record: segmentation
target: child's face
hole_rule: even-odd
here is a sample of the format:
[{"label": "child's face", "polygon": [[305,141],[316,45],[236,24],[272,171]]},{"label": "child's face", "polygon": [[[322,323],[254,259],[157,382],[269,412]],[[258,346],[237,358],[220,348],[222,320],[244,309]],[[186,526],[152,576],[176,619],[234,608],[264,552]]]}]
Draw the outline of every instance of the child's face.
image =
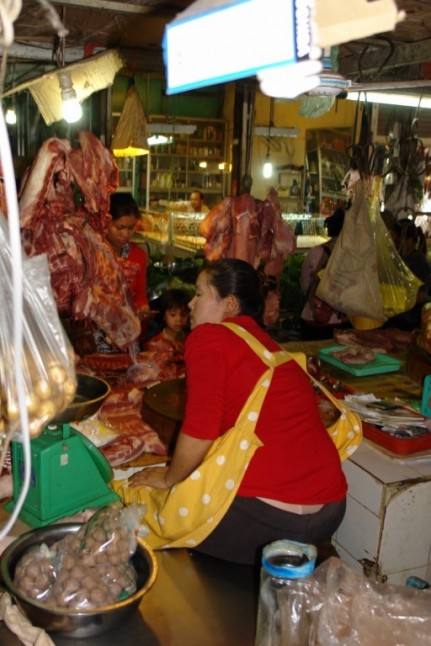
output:
[{"label": "child's face", "polygon": [[189,312],[182,307],[174,307],[166,310],[164,316],[166,327],[173,331],[173,332],[178,333],[185,329],[188,323],[189,316]]}]

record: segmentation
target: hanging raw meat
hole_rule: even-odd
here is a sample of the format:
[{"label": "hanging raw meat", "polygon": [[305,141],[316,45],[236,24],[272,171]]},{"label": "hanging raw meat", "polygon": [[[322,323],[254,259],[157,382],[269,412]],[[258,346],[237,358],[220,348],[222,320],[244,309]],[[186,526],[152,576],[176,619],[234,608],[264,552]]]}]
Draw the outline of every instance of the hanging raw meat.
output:
[{"label": "hanging raw meat", "polygon": [[284,262],[287,257],[295,252],[296,248],[296,238],[292,230],[282,217],[282,213],[277,193],[274,188],[271,188],[268,194],[267,199],[273,210],[273,234],[272,245],[269,257],[264,266],[264,271],[267,275],[280,276],[284,268]]},{"label": "hanging raw meat", "polygon": [[260,237],[260,227],[258,218],[255,198],[246,193],[234,198],[231,211],[234,235],[233,241],[233,257],[248,262],[257,268],[259,262],[257,255],[257,251],[258,241]]},{"label": "hanging raw meat", "polygon": [[19,202],[23,244],[29,256],[47,253],[53,291],[59,312],[69,315],[73,320],[90,321],[96,324],[119,349],[126,349],[140,334],[140,322],[134,311],[128,287],[109,244],[104,239],[104,232],[109,221],[109,196],[119,186],[118,169],[110,153],[95,135],[89,132],[81,132],[79,136],[79,147],[72,149],[68,141],[51,138],[42,145],[22,186]]},{"label": "hanging raw meat", "polygon": [[[199,226],[199,232],[206,240],[204,251],[207,260],[212,261],[222,258],[236,258],[244,260],[257,268],[263,263],[264,274],[273,276],[278,279],[284,268],[284,262],[288,255],[296,251],[296,238],[289,226],[283,219],[281,209],[275,189],[271,189],[265,201],[257,200],[246,191],[237,197],[227,197],[218,205],[211,209]],[[278,321],[279,315],[280,299],[278,288],[270,291],[267,298],[263,323],[269,327],[274,327]]]},{"label": "hanging raw meat", "polygon": [[218,260],[225,257],[229,257],[227,253],[231,245],[233,228],[231,217],[231,209],[233,198],[227,196],[221,203],[213,207],[206,215],[199,225],[199,234],[207,240],[204,249],[205,256],[210,261]]}]

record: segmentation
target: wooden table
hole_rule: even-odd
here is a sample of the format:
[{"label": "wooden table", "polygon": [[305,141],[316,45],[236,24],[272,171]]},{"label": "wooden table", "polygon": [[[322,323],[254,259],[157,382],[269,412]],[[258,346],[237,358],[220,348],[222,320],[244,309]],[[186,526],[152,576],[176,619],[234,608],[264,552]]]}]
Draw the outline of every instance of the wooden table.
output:
[{"label": "wooden table", "polygon": [[[253,646],[254,642],[259,579],[259,572],[252,566],[236,564],[191,552],[186,549],[156,551],[158,574],[154,585],[143,598],[138,610],[119,628],[102,635],[80,640],[58,634],[50,635],[56,646],[124,646],[130,644],[141,644],[147,646],[225,646],[231,644],[237,646]],[[22,646],[21,642],[0,622],[0,646]],[[11,533],[18,535],[31,529],[18,520]],[[4,524],[9,514],[0,505],[0,527]]]},{"label": "wooden table", "polygon": [[[372,393],[379,398],[389,398],[400,397],[398,398],[417,400],[421,398],[422,393],[422,389],[421,385],[411,379],[405,372],[404,366],[397,372],[375,375],[358,377],[350,374],[349,373],[321,360],[321,368],[322,372],[349,386],[359,393]],[[294,341],[281,344],[284,349],[291,352],[304,352],[307,357],[319,357],[319,349],[334,345],[334,340],[326,340],[324,341]],[[394,356],[405,361],[407,352],[406,348],[402,348],[395,353],[390,353]]]}]

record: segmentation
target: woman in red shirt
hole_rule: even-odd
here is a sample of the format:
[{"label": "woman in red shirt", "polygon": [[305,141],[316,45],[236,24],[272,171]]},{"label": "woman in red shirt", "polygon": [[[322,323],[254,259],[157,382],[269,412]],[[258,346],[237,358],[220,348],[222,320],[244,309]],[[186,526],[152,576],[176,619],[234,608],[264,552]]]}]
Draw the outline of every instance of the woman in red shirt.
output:
[{"label": "woman in red shirt", "polygon": [[[242,563],[257,563],[262,546],[274,540],[282,538],[317,544],[329,540],[344,518],[347,486],[337,450],[320,418],[316,397],[306,374],[295,361],[289,360],[274,368],[272,379],[258,416],[255,431],[261,445],[254,453],[243,475],[232,504],[212,532],[194,549],[222,558]],[[192,331],[186,342],[187,401],[184,419],[170,466],[145,469],[131,478],[131,486],[149,485],[161,489],[169,489],[197,470],[216,439],[233,427],[251,393],[267,367],[248,342],[220,322],[233,323],[264,345],[266,357],[271,357],[281,349],[260,326],[264,303],[259,274],[246,261],[227,259],[207,265],[198,276],[196,294],[190,303]]]},{"label": "woman in red shirt", "polygon": [[134,304],[138,315],[145,317],[149,311],[147,295],[147,270],[148,260],[145,251],[136,244],[130,241],[140,218],[139,209],[133,197],[126,193],[112,193],[110,201],[110,214],[112,218],[106,234],[106,238],[114,252],[134,298]]}]

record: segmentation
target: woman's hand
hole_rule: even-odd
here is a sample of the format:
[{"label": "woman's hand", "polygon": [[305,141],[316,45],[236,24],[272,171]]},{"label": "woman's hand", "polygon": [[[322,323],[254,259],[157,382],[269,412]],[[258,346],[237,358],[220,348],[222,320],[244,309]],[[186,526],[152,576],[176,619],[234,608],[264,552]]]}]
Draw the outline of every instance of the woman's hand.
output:
[{"label": "woman's hand", "polygon": [[168,489],[178,482],[182,481],[196,469],[201,463],[212,444],[212,440],[203,440],[194,438],[187,436],[180,432],[178,436],[173,456],[169,466],[161,467],[148,467],[134,474],[129,480],[129,487],[147,485],[159,489]]},{"label": "woman's hand", "polygon": [[159,489],[168,489],[166,482],[166,474],[169,467],[148,467],[134,474],[129,480],[129,485],[133,487],[136,486],[147,485]]},{"label": "woman's hand", "polygon": [[152,316],[149,306],[150,305],[145,305],[141,307],[140,307],[137,313],[138,313],[138,317],[142,320],[145,320]]}]

